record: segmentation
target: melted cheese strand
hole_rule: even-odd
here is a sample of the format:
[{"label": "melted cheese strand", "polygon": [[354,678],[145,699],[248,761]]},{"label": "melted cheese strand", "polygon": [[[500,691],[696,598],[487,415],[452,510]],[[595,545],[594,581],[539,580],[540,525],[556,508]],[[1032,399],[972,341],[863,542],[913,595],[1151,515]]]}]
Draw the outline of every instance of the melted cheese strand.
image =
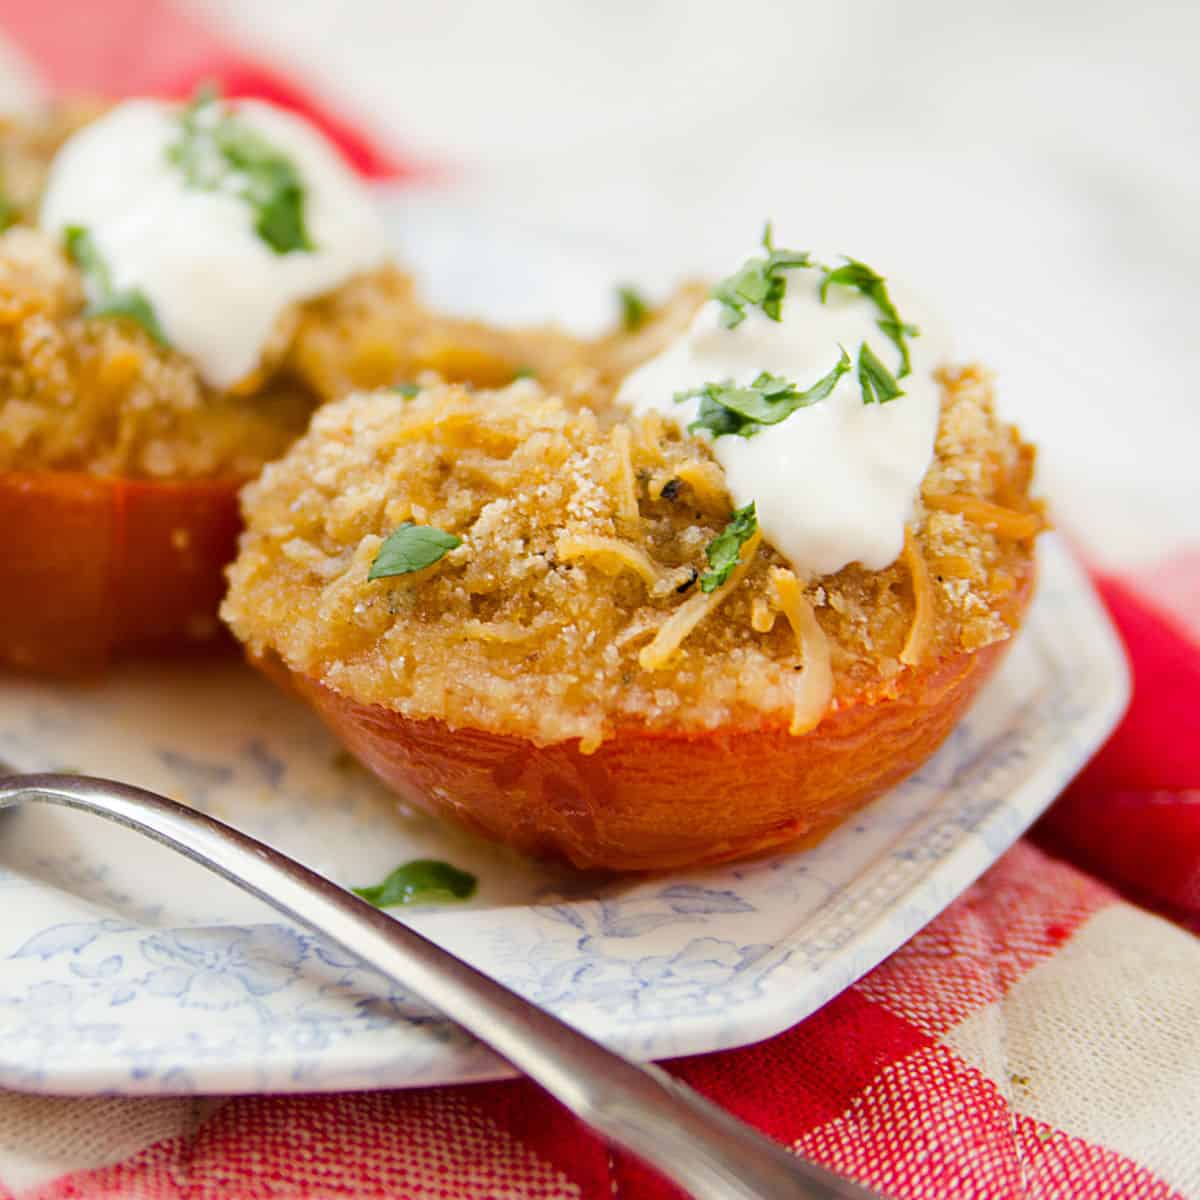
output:
[{"label": "melted cheese strand", "polygon": [[538,627],[524,626],[509,621],[489,622],[474,619],[464,622],[461,629],[464,639],[506,644],[515,644],[528,640],[540,631]]},{"label": "melted cheese strand", "polygon": [[914,603],[914,614],[908,636],[899,656],[901,662],[909,666],[915,666],[925,658],[934,635],[935,601],[933,587],[926,562],[910,529],[906,528],[902,558],[909,571],[912,583]]},{"label": "melted cheese strand", "polygon": [[641,548],[621,539],[587,534],[581,535],[565,535],[559,538],[555,548],[557,556],[564,561],[579,559],[593,560],[596,567],[606,574],[614,575],[625,569],[631,570],[645,582],[648,588],[652,588],[663,579],[664,573]]},{"label": "melted cheese strand", "polygon": [[947,576],[954,579],[973,580],[978,573],[968,557],[960,555],[950,555],[932,559],[932,566],[935,574],[939,576]]},{"label": "melted cheese strand", "polygon": [[661,464],[664,460],[662,449],[662,442],[664,431],[664,421],[658,413],[650,412],[632,423],[639,453],[653,462]]},{"label": "melted cheese strand", "polygon": [[696,459],[679,464],[675,470],[675,475],[685,484],[691,487],[697,501],[701,507],[714,512],[727,512],[730,505],[729,495],[722,470],[716,463]]},{"label": "melted cheese strand", "polygon": [[794,706],[789,731],[792,735],[803,734],[817,726],[828,708],[833,694],[833,678],[829,643],[794,572],[773,567],[770,576],[777,603],[792,628],[804,668],[793,680]]},{"label": "melted cheese strand", "polygon": [[1002,506],[978,497],[962,494],[952,493],[922,497],[927,508],[959,514],[1000,537],[1016,540],[1032,538],[1044,528],[1044,521],[1041,515],[1035,512],[1022,512]]},{"label": "melted cheese strand", "polygon": [[709,593],[698,591],[680,606],[660,627],[653,641],[639,652],[639,665],[645,670],[656,670],[664,666],[689,634],[704,618],[712,614],[743,579],[754,559],[762,534],[756,530],[743,546],[739,563],[723,586]]},{"label": "melted cheese strand", "polygon": [[611,439],[613,448],[617,458],[617,506],[619,518],[628,526],[630,533],[640,529],[640,516],[636,488],[636,478],[632,462],[632,435],[628,425],[621,424],[613,428]]},{"label": "melted cheese strand", "polygon": [[756,632],[765,634],[771,631],[774,625],[776,617],[776,613],[763,596],[756,596],[752,602],[751,613],[751,626]]}]

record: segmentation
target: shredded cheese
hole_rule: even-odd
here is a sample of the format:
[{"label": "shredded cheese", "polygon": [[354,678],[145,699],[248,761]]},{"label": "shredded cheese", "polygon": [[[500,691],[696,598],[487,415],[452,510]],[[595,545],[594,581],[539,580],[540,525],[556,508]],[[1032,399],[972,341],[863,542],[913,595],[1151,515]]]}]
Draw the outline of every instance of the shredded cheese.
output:
[{"label": "shredded cheese", "polygon": [[696,459],[679,464],[675,470],[675,475],[692,489],[696,499],[702,508],[715,512],[728,512],[730,503],[723,470],[714,462]]},{"label": "shredded cheese", "polygon": [[793,572],[776,567],[771,569],[770,578],[777,603],[791,626],[803,666],[794,677],[793,715],[788,731],[793,735],[802,734],[817,726],[827,710],[833,694],[833,678],[829,643],[797,578]]},{"label": "shredded cheese", "polygon": [[473,619],[463,622],[461,629],[462,634],[465,639],[508,644],[524,642],[541,631],[536,627],[519,625],[513,622],[487,622]]},{"label": "shredded cheese", "polygon": [[564,561],[583,559],[591,560],[596,568],[609,575],[616,575],[622,570],[631,570],[641,578],[649,588],[653,588],[663,580],[664,572],[640,547],[618,538],[586,534],[582,535],[564,535],[559,538],[555,547],[557,556]]},{"label": "shredded cheese", "polygon": [[751,626],[756,632],[764,634],[770,632],[774,625],[776,617],[776,612],[763,596],[756,596],[752,602],[751,613]]},{"label": "shredded cheese", "polygon": [[645,670],[657,670],[665,665],[691,631],[703,620],[714,612],[745,576],[756,554],[762,534],[756,530],[743,546],[739,563],[723,585],[710,593],[698,591],[687,600],[660,626],[653,641],[641,650],[638,664]]},{"label": "shredded cheese", "polygon": [[471,414],[464,410],[433,414],[421,412],[398,424],[386,439],[385,444],[388,449],[394,448],[429,437],[436,429],[439,434],[443,435],[457,426],[469,429],[471,422]]},{"label": "shredded cheese", "polygon": [[636,486],[636,477],[632,461],[632,435],[629,426],[623,424],[613,427],[611,441],[616,459],[617,516],[632,533],[640,528],[640,514]]},{"label": "shredded cheese", "polygon": [[914,615],[908,636],[899,656],[901,662],[909,666],[915,666],[924,659],[933,638],[936,612],[933,588],[927,565],[910,528],[906,527],[902,557],[910,573],[912,583],[914,603]]},{"label": "shredded cheese", "polygon": [[640,420],[634,421],[632,427],[636,436],[637,448],[640,455],[654,463],[660,464],[664,462],[662,443],[665,428],[664,421],[657,412],[646,413]]},{"label": "shredded cheese", "polygon": [[1021,540],[1032,538],[1044,528],[1043,516],[1036,512],[1023,512],[1002,506],[975,496],[952,493],[928,495],[923,497],[926,507],[933,509],[959,514],[1000,537]]},{"label": "shredded cheese", "polygon": [[975,567],[967,557],[960,555],[948,555],[931,560],[930,565],[935,575],[959,579],[974,579],[977,572]]},{"label": "shredded cheese", "polygon": [[651,477],[647,489],[648,495],[651,500],[658,500],[662,498],[663,491],[670,482],[677,478],[674,470],[669,467],[658,469]]}]

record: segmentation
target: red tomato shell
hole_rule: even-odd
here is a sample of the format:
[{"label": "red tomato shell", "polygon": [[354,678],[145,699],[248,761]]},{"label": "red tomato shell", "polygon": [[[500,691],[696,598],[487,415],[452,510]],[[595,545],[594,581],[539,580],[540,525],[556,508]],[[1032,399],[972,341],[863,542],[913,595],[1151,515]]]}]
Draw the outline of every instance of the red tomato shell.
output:
[{"label": "red tomato shell", "polygon": [[[438,720],[415,720],[382,706],[361,704],[312,679],[288,671],[276,660],[256,664],[308,701],[351,752],[408,803],[533,856],[568,860],[576,867],[631,871],[664,870],[736,859],[785,844],[816,841],[854,811],[913,773],[940,747],[1011,644],[1007,639],[974,652],[961,652],[904,672],[896,696],[840,704],[810,732],[794,737],[781,727],[733,728],[695,735],[627,726],[588,755],[574,741],[540,746],[519,737],[474,729],[452,729]],[[1032,593],[1033,567],[1012,598],[1019,617]]]},{"label": "red tomato shell", "polygon": [[0,665],[71,676],[101,669],[115,652],[145,648],[174,648],[211,642],[220,632],[216,611],[225,589],[224,569],[234,556],[241,523],[236,497],[242,480],[182,481],[130,480],[70,472],[0,473]]}]

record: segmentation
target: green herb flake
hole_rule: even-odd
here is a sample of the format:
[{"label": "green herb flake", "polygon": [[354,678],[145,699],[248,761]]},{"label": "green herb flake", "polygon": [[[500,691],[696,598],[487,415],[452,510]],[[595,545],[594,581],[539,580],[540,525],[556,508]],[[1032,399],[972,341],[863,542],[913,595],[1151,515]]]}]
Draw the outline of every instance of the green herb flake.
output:
[{"label": "green herb flake", "polygon": [[412,398],[419,394],[421,389],[418,384],[411,382],[403,382],[393,386],[390,390],[407,398]]},{"label": "green herb flake", "polygon": [[778,424],[801,408],[812,406],[828,397],[842,376],[851,369],[851,361],[845,350],[841,348],[841,357],[832,369],[811,387],[802,391],[785,378],[762,371],[748,386],[735,386],[730,382],[705,384],[702,388],[676,394],[674,400],[680,402],[698,396],[702,399],[697,417],[688,427],[688,433],[706,429],[713,437],[733,435],[749,438],[765,427]]},{"label": "green herb flake", "polygon": [[151,338],[163,346],[169,345],[152,306],[143,292],[138,289],[114,290],[109,269],[88,230],[80,226],[68,226],[65,231],[65,244],[67,255],[80,270],[91,286],[92,298],[84,309],[83,316],[98,318],[124,318],[139,324]]},{"label": "green herb flake", "polygon": [[919,336],[919,327],[903,322],[890,298],[886,286],[886,280],[865,263],[848,257],[844,266],[825,269],[826,273],[821,285],[820,298],[825,303],[829,288],[834,284],[854,288],[872,300],[882,315],[876,324],[899,350],[901,361],[896,377],[902,379],[912,371],[907,339]]},{"label": "green herb flake", "polygon": [[513,382],[524,379],[536,379],[537,375],[536,371],[532,366],[524,365],[518,368],[514,373],[513,378]]},{"label": "green herb flake", "polygon": [[772,228],[769,221],[764,228],[762,244],[767,253],[766,257],[752,256],[738,271],[719,282],[710,293],[723,307],[721,322],[724,327],[733,329],[745,319],[747,305],[759,306],[771,320],[780,321],[782,301],[786,293],[787,279],[783,273],[788,270],[807,268],[813,265],[808,252],[774,248]]},{"label": "green herb flake", "polygon": [[896,380],[873,352],[867,343],[863,342],[860,347],[857,368],[858,379],[861,389],[864,404],[885,403],[904,395]]},{"label": "green herb flake", "polygon": [[436,563],[449,551],[461,545],[461,539],[434,527],[417,525],[411,522],[404,522],[384,540],[368,572],[368,580],[402,575],[419,571]]},{"label": "green herb flake", "polygon": [[168,161],[181,169],[189,186],[206,191],[231,190],[250,206],[255,216],[255,232],[278,255],[315,249],[305,225],[305,192],[301,176],[292,161],[273,147],[267,139],[238,119],[237,115],[222,105],[219,95],[212,89],[201,89],[180,116],[181,137],[167,148]]},{"label": "green herb flake", "polygon": [[5,188],[5,183],[2,170],[0,173],[0,233],[16,223],[20,217],[20,209],[18,205],[8,194]]},{"label": "green herb flake", "polygon": [[642,294],[633,286],[625,285],[617,288],[617,297],[620,308],[621,326],[627,332],[636,332],[644,325],[650,314],[650,306]]},{"label": "green herb flake", "polygon": [[723,530],[710,541],[705,551],[711,569],[700,575],[700,588],[705,593],[711,593],[726,582],[738,564],[742,546],[753,536],[758,528],[754,501],[740,509],[735,510],[729,522]]},{"label": "green herb flake", "polygon": [[743,432],[746,424],[737,414],[722,405],[713,395],[721,389],[732,389],[732,381],[721,384],[710,384],[700,388],[674,393],[674,403],[682,403],[690,399],[700,397],[700,405],[697,416],[687,427],[689,433],[705,429],[714,438],[730,435],[752,436],[757,428],[752,428]]},{"label": "green herb flake", "polygon": [[477,877],[440,860],[418,859],[395,868],[379,885],[352,889],[354,893],[374,906],[380,908],[444,901],[470,899],[477,890]]}]

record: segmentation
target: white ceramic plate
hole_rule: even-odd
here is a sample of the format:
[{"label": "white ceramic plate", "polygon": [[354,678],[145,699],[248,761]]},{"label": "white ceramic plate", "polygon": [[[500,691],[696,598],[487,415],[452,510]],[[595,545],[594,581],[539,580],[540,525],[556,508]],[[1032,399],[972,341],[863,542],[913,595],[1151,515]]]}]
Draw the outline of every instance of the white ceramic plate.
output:
[{"label": "white ceramic plate", "polygon": [[[1051,801],[1113,727],[1128,698],[1124,654],[1082,571],[1054,536],[1043,540],[1040,590],[1025,628],[1003,667],[941,752],[913,779],[875,803],[817,847],[738,865],[635,882],[584,877],[528,863],[399,807],[365,772],[347,762],[313,717],[236,662],[129,666],[101,683],[71,686],[10,678],[0,679],[0,757],[28,769],[72,768],[128,780],[186,801],[269,841],[345,886],[375,883],[397,863],[416,857],[444,858],[479,876],[479,894],[465,906],[404,913],[413,925],[506,983],[635,1058],[661,1058],[743,1045],[791,1027],[871,968],[941,910],[1000,855]],[[306,1091],[430,1084],[502,1076],[504,1065],[404,992],[311,934],[278,923],[270,909],[150,842],[87,815],[32,806],[0,819],[0,1086],[59,1093]],[[420,238],[408,213],[408,238],[436,271],[444,260],[443,300],[471,294],[482,310],[526,317],[527,292],[558,297],[568,278],[600,295],[608,277],[596,262],[567,271],[568,257],[509,242],[513,261],[541,263],[516,281],[522,297],[478,282],[503,278],[447,220]]]}]

